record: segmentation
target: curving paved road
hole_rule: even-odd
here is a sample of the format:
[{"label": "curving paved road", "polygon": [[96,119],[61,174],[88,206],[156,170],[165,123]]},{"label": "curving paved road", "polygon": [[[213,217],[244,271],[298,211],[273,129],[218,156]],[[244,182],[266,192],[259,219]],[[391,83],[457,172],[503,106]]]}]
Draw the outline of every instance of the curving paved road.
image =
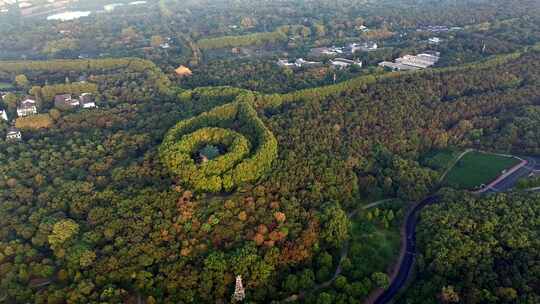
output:
[{"label": "curving paved road", "polygon": [[[418,223],[418,216],[420,211],[426,206],[438,202],[439,196],[429,196],[415,206],[411,212],[407,216],[405,226],[405,235],[406,239],[405,248],[405,253],[401,259],[398,272],[388,288],[381,294],[377,298],[374,302],[376,304],[385,304],[391,301],[405,284],[407,280],[413,264],[416,253],[416,227]],[[513,188],[519,179],[533,173],[540,173],[540,158],[536,157],[523,157],[528,163],[490,187],[485,193],[503,192]],[[540,191],[540,187],[533,190]]]},{"label": "curving paved road", "polygon": [[388,303],[398,292],[405,283],[406,282],[413,264],[416,253],[416,235],[415,231],[418,223],[418,215],[422,208],[428,205],[436,202],[440,198],[437,196],[431,196],[418,203],[408,215],[406,219],[405,230],[406,242],[405,253],[401,261],[398,273],[392,281],[390,286],[375,300],[374,304],[381,304]]},{"label": "curving paved road", "polygon": [[491,186],[485,193],[503,192],[513,188],[520,178],[527,176],[532,173],[538,172],[540,168],[540,159],[535,157],[524,157],[523,159],[527,161],[527,164],[494,185]]}]

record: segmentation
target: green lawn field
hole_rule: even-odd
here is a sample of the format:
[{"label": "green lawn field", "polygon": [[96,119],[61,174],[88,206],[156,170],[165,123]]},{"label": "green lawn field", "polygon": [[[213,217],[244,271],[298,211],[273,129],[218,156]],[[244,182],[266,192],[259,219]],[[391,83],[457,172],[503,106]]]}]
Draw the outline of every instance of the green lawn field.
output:
[{"label": "green lawn field", "polygon": [[451,166],[454,161],[459,155],[462,151],[447,149],[443,150],[435,150],[428,153],[423,156],[421,160],[422,164],[442,173]]},{"label": "green lawn field", "polygon": [[9,89],[13,87],[12,84],[3,82],[0,82],[0,90],[3,89]]},{"label": "green lawn field", "polygon": [[449,186],[460,189],[474,189],[483,184],[487,184],[495,179],[506,169],[508,169],[519,163],[519,159],[477,152],[472,152],[465,155],[447,175],[444,183]]},{"label": "green lawn field", "polygon": [[[375,272],[385,272],[390,265],[395,262],[400,250],[400,224],[399,217],[403,216],[399,211],[403,204],[400,200],[383,204],[380,208],[372,208],[368,210],[364,210],[352,219],[351,236],[349,253],[348,257],[352,262],[354,269],[353,274],[364,276],[369,276]],[[382,223],[383,213],[392,209],[396,216],[390,221],[390,225],[385,227]],[[372,220],[365,219],[368,212],[372,214]],[[378,216],[374,209],[379,209],[380,213]],[[395,203],[402,204],[396,207]],[[395,206],[392,208],[385,208],[384,206],[390,207]]]}]

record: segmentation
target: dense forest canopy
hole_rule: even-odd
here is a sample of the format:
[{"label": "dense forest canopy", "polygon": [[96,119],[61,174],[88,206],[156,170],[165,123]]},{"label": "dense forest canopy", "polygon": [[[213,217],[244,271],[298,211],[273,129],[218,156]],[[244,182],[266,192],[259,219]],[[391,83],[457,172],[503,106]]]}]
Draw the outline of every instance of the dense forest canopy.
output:
[{"label": "dense forest canopy", "polygon": [[511,303],[515,302],[534,303],[540,301],[539,287],[540,269],[540,243],[538,242],[540,205],[540,197],[536,194],[502,194],[486,198],[480,198],[450,191],[444,194],[443,202],[439,205],[431,207],[423,213],[419,239],[422,254],[418,261],[419,281],[413,285],[406,296],[406,303],[435,303],[439,301],[446,303]]},{"label": "dense forest canopy", "polygon": [[[234,273],[241,273],[249,284],[248,295],[254,299],[279,299],[279,293],[265,291],[275,290],[292,265],[303,265],[322,249],[339,248],[331,231],[343,224],[338,222],[329,226],[324,214],[327,202],[339,202],[333,210],[351,210],[361,204],[361,197],[398,196],[408,200],[416,200],[426,195],[438,176],[436,172],[420,166],[416,159],[425,151],[450,145],[483,145],[475,138],[480,127],[486,135],[499,133],[503,125],[492,115],[501,112],[517,112],[533,106],[538,94],[539,69],[529,70],[538,62],[540,52],[531,50],[509,60],[443,72],[409,74],[380,80],[367,87],[361,84],[320,98],[272,110],[270,117],[262,103],[259,115],[278,140],[279,152],[271,174],[256,187],[250,186],[231,196],[193,196],[189,188],[180,187],[161,164],[157,152],[157,147],[169,127],[182,117],[190,117],[189,102],[154,102],[102,110],[98,113],[70,114],[59,119],[50,131],[29,135],[22,144],[3,143],[2,229],[4,277],[2,287],[12,299],[61,299],[66,295],[74,301],[123,298],[136,291],[161,301],[200,301],[228,296]],[[247,101],[258,97],[237,91],[237,97]],[[228,102],[226,98],[207,105],[207,110],[219,103]],[[510,143],[510,149],[521,149],[517,140]],[[214,291],[209,294],[205,284],[212,284]],[[192,92],[190,99],[206,96]],[[178,281],[178,273],[183,273],[183,281]],[[46,287],[32,287],[47,282]]]},{"label": "dense forest canopy", "polygon": [[[508,1],[389,1],[343,0],[336,1],[162,0],[139,6],[120,6],[112,12],[96,12],[85,18],[62,22],[25,17],[18,8],[0,17],[0,91],[5,92],[0,105],[9,119],[0,123],[0,303],[229,303],[235,290],[235,277],[242,276],[247,303],[267,303],[295,299],[302,303],[357,303],[372,297],[375,290],[388,287],[392,267],[400,252],[400,228],[410,207],[438,189],[442,171],[423,162],[426,154],[445,149],[473,149],[525,155],[539,154],[540,72],[540,6],[536,0]],[[538,301],[538,196],[516,193],[482,197],[454,190],[443,190],[441,202],[422,213],[418,236],[420,252],[415,279],[401,301],[409,303],[501,303]],[[336,69],[324,55],[317,67],[285,68],[276,65],[277,58],[310,58],[314,48],[376,40],[382,47],[355,55],[365,66]],[[436,67],[419,71],[390,72],[377,66],[378,62],[425,51],[442,53]],[[54,102],[56,94],[79,95],[90,92],[97,107],[89,109],[59,109]],[[35,98],[39,115],[15,118],[22,99]],[[13,125],[22,130],[22,140],[3,140]],[[74,3],[70,9],[97,9],[88,3]],[[443,39],[437,46],[426,42],[435,35]],[[191,73],[176,73],[179,66]],[[95,2],[98,9],[109,1]]]}]

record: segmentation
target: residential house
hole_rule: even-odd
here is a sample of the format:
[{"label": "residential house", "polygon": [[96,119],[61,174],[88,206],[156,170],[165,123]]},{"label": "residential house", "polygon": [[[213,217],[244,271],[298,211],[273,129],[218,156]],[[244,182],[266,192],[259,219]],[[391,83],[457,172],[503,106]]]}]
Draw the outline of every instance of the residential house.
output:
[{"label": "residential house", "polygon": [[353,43],[349,44],[348,49],[348,50],[351,54],[355,54],[356,52],[361,51],[369,52],[374,51],[378,49],[378,44],[375,42],[366,42],[362,44],[357,43]]},{"label": "residential house", "polygon": [[6,111],[4,110],[0,110],[0,118],[1,118],[6,121],[8,121],[8,117]]},{"label": "residential house", "polygon": [[362,51],[361,45],[357,43],[352,43],[348,45],[347,49],[349,53],[354,54],[357,52]]},{"label": "residential house", "polygon": [[375,42],[366,42],[363,44],[363,48],[367,51],[374,51],[378,49],[378,44]]},{"label": "residential house", "polygon": [[32,99],[28,98],[24,99],[17,108],[17,114],[19,117],[23,117],[31,115],[37,114],[37,110],[36,101]]},{"label": "residential house", "polygon": [[22,134],[21,133],[18,129],[14,127],[11,127],[7,129],[6,137],[6,141],[10,141],[19,140],[22,138]]},{"label": "residential house", "polygon": [[294,61],[295,62],[290,62],[289,60],[285,59],[279,59],[277,63],[279,66],[284,67],[296,68],[309,67],[317,66],[322,65],[322,62],[309,61],[302,59],[304,58],[299,58]]},{"label": "residential house", "polygon": [[438,45],[441,41],[441,39],[437,37],[431,37],[433,38],[429,38],[428,41],[429,44]]},{"label": "residential house", "polygon": [[362,62],[357,60],[352,60],[341,58],[337,58],[335,59],[330,61],[331,65],[336,68],[340,68],[340,69],[348,67],[352,65],[360,67],[362,67]]},{"label": "residential house", "polygon": [[80,105],[85,109],[91,108],[95,108],[97,107],[94,101],[93,95],[90,93],[85,93],[81,94],[79,99],[80,101]]},{"label": "residential house", "polygon": [[294,67],[295,65],[295,63],[288,62],[290,61],[286,59],[279,59],[277,63],[278,66],[285,67]]},{"label": "residential house", "polygon": [[60,95],[56,95],[54,99],[54,101],[55,107],[64,110],[75,108],[79,106],[80,106],[80,101],[77,99],[72,98],[71,94],[62,94]]}]

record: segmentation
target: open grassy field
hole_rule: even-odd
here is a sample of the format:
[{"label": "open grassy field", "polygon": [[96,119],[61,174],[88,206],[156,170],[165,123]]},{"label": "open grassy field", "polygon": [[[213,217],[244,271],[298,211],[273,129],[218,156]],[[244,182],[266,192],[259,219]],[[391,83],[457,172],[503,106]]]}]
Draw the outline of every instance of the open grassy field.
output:
[{"label": "open grassy field", "polygon": [[11,83],[1,82],[0,83],[0,90],[5,89],[9,89],[13,87]]},{"label": "open grassy field", "polygon": [[503,171],[519,163],[519,159],[477,152],[472,152],[465,155],[447,175],[444,183],[449,186],[460,189],[474,189],[483,184],[487,184],[498,177]]},{"label": "open grassy field", "polygon": [[32,130],[43,129],[47,129],[52,127],[54,123],[52,119],[49,114],[46,113],[42,114],[33,115],[26,117],[20,117],[16,119],[15,126],[20,129]]},{"label": "open grassy field", "polygon": [[453,161],[460,155],[461,151],[449,149],[443,150],[434,150],[428,153],[422,157],[421,162],[422,164],[442,173],[443,172],[452,165]]},{"label": "open grassy field", "polygon": [[[403,205],[402,202],[393,203],[393,202],[383,204],[380,208],[374,208],[363,211],[356,216],[352,218],[351,236],[349,254],[348,256],[354,266],[354,275],[360,277],[369,276],[374,272],[386,272],[387,268],[394,263],[399,254],[400,246],[400,219],[403,215],[400,210]],[[388,221],[388,227],[383,224],[385,218],[388,218],[387,212],[390,210],[396,215],[392,219]],[[369,219],[366,214],[370,212]]]}]

